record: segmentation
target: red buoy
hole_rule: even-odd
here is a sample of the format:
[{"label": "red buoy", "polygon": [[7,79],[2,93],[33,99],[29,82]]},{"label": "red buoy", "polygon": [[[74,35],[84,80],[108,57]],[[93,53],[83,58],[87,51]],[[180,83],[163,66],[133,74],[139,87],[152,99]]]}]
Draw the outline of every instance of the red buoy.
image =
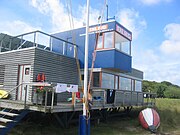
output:
[{"label": "red buoy", "polygon": [[139,120],[143,128],[148,129],[152,132],[153,132],[153,133],[157,131],[157,129],[160,125],[160,119],[159,114],[156,112],[157,111],[151,108],[147,108],[143,110],[139,113]]}]

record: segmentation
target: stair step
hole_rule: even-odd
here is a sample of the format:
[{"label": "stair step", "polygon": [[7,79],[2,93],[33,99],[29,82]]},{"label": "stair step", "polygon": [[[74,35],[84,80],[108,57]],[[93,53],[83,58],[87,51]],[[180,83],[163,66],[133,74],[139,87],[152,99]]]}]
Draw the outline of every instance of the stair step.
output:
[{"label": "stair step", "polygon": [[1,122],[6,123],[14,121],[9,119],[3,118],[1,116],[0,121]]},{"label": "stair step", "polygon": [[8,112],[2,111],[0,111],[0,114],[9,116],[13,117],[19,115],[17,114]]},{"label": "stair step", "polygon": [[0,130],[2,128],[6,128],[6,126],[0,125]]}]

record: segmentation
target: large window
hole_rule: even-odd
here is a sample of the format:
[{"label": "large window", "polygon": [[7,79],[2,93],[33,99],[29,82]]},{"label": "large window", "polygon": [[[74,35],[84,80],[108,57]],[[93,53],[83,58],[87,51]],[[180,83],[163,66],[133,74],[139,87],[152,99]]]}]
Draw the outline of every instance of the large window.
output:
[{"label": "large window", "polygon": [[108,32],[104,33],[100,33],[98,39],[97,45],[97,49],[103,49],[114,48],[113,42],[114,40],[113,41],[114,37],[114,32]]},{"label": "large window", "polygon": [[114,75],[105,73],[102,73],[102,86],[103,88],[107,88],[114,89]]},{"label": "large window", "polygon": [[135,91],[141,92],[142,90],[142,82],[140,81],[135,80]]},{"label": "large window", "polygon": [[119,77],[117,76],[115,76],[115,89],[116,89],[120,88],[118,87],[119,81]]},{"label": "large window", "polygon": [[104,48],[113,48],[113,33],[115,32],[106,32],[108,33],[104,33]]},{"label": "large window", "polygon": [[129,90],[130,92],[131,88],[131,79],[122,77],[121,76],[119,82],[119,86],[120,88],[118,89],[123,90]]},{"label": "large window", "polygon": [[115,33],[115,48],[121,51],[130,55],[130,50],[131,52],[130,48],[131,50],[130,45],[130,41],[122,36],[116,32]]},{"label": "large window", "polygon": [[94,72],[93,75],[93,87],[100,87],[100,83],[99,85],[100,79],[99,81],[100,77],[100,73],[98,72]]},{"label": "large window", "polygon": [[97,48],[99,49],[103,48],[103,33],[100,33],[98,37]]},{"label": "large window", "polygon": [[118,33],[113,31],[111,32],[100,33],[98,39],[97,45],[97,49],[106,49],[115,48],[120,51],[130,55],[131,53],[131,46],[130,41]]}]

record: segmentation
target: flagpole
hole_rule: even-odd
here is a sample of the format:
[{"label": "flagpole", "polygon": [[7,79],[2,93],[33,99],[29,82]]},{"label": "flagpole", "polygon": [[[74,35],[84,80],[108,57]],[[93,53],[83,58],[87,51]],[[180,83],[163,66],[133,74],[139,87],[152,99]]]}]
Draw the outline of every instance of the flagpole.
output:
[{"label": "flagpole", "polygon": [[87,91],[88,87],[87,85],[88,83],[88,49],[89,37],[89,33],[88,35],[89,31],[89,0],[87,0],[86,19],[86,29],[85,44],[85,58],[84,63],[85,61],[84,70],[84,98],[85,102],[83,104],[83,115],[86,116],[87,114],[86,108],[86,104],[85,104],[87,101],[87,93],[88,89]]},{"label": "flagpole", "polygon": [[87,0],[86,15],[86,29],[85,44],[85,51],[84,66],[84,88],[83,95],[84,93],[83,100],[84,98],[83,103],[83,115],[80,116],[80,122],[79,120],[80,125],[79,130],[79,135],[90,135],[90,121],[87,114],[88,114],[87,109],[88,93],[88,84],[87,86],[88,82],[88,51],[89,35],[89,0]]}]

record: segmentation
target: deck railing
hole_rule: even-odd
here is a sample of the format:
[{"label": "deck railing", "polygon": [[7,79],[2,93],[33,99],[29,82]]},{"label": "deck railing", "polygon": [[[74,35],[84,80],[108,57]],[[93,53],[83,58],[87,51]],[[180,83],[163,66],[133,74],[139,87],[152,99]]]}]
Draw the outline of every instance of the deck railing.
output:
[{"label": "deck railing", "polygon": [[[150,106],[154,106],[155,104],[155,102],[156,94],[154,93],[143,92],[135,91],[122,90],[116,89],[100,88],[95,88],[95,87],[91,90],[92,92],[92,98],[94,98],[93,96],[98,97],[100,98],[96,101],[101,101],[102,104],[103,102],[104,107],[107,103],[107,91],[109,90],[113,90],[115,92],[114,97],[114,102],[112,104],[115,106],[120,106],[118,105],[125,106],[139,106],[139,105],[143,106],[145,105]],[[94,100],[95,101],[97,100],[96,99]],[[100,99],[102,100],[99,100]]]},{"label": "deck railing", "polygon": [[[145,92],[131,91],[115,89],[101,88],[100,88],[95,87],[91,88],[92,101],[93,105],[92,104],[92,109],[107,108],[119,107],[124,106],[154,106],[155,104],[155,102],[156,94],[152,93]],[[20,84],[8,92],[8,94],[10,94],[16,90],[17,90],[17,88],[23,85],[24,87],[25,85],[25,96],[24,101],[21,102],[24,104],[24,109],[27,109],[29,106],[29,104],[27,104],[27,90],[28,86],[35,86],[39,87],[40,86],[51,87],[51,104],[47,104],[48,100],[48,90],[45,91],[45,93],[44,104],[32,104],[35,106],[37,105],[38,107],[43,108],[44,112],[50,111],[48,112],[53,112],[53,109],[60,105],[66,106],[66,104],[69,108],[69,110],[75,109],[76,107],[76,103],[75,101],[73,106],[72,102],[66,100],[68,99],[63,97],[65,93],[58,93],[60,98],[64,98],[64,101],[60,101],[55,105],[54,106],[55,94],[57,94],[55,91],[55,90],[57,83],[49,83],[31,82],[33,83],[27,82],[23,82],[25,83]],[[110,90],[115,93],[112,101],[110,103],[108,100],[108,91]],[[82,104],[82,102],[81,102],[77,104]],[[81,99],[82,97],[82,92],[81,94]],[[73,94],[69,94],[70,96]],[[76,101],[76,98],[74,98],[75,100]]]},{"label": "deck railing", "polygon": [[[66,40],[60,38],[53,35],[48,34],[44,32],[37,30],[38,31],[34,31],[11,37],[12,36],[5,35],[4,36],[1,40],[0,43],[0,53],[3,47],[6,51],[15,50],[17,50],[22,48],[35,47],[41,48],[45,50],[58,52],[60,54],[65,55],[71,57],[76,57],[77,49],[77,45],[73,43],[68,41],[68,39]],[[54,44],[56,47],[56,49],[54,51],[53,46]],[[5,39],[6,36],[10,37]],[[8,39],[8,41],[6,40]]]},{"label": "deck railing", "polygon": [[[24,109],[28,108],[27,107],[27,97],[28,99],[27,94],[28,86],[51,86],[51,84],[50,83],[46,83],[42,82],[43,83],[39,82],[24,82],[16,86],[12,89],[10,90],[5,94],[1,97],[0,101],[0,103],[2,99],[8,95],[9,96],[11,97],[7,99],[10,100],[18,100],[16,99],[17,97],[17,92],[16,91],[19,87],[24,86],[26,86],[24,88],[25,92],[24,96],[25,94],[24,100],[20,101],[19,102],[19,103],[23,103],[24,105]],[[45,101],[45,106],[47,103],[47,98]],[[47,90],[46,92],[46,99],[47,97]],[[15,96],[14,94],[15,92]]]}]

